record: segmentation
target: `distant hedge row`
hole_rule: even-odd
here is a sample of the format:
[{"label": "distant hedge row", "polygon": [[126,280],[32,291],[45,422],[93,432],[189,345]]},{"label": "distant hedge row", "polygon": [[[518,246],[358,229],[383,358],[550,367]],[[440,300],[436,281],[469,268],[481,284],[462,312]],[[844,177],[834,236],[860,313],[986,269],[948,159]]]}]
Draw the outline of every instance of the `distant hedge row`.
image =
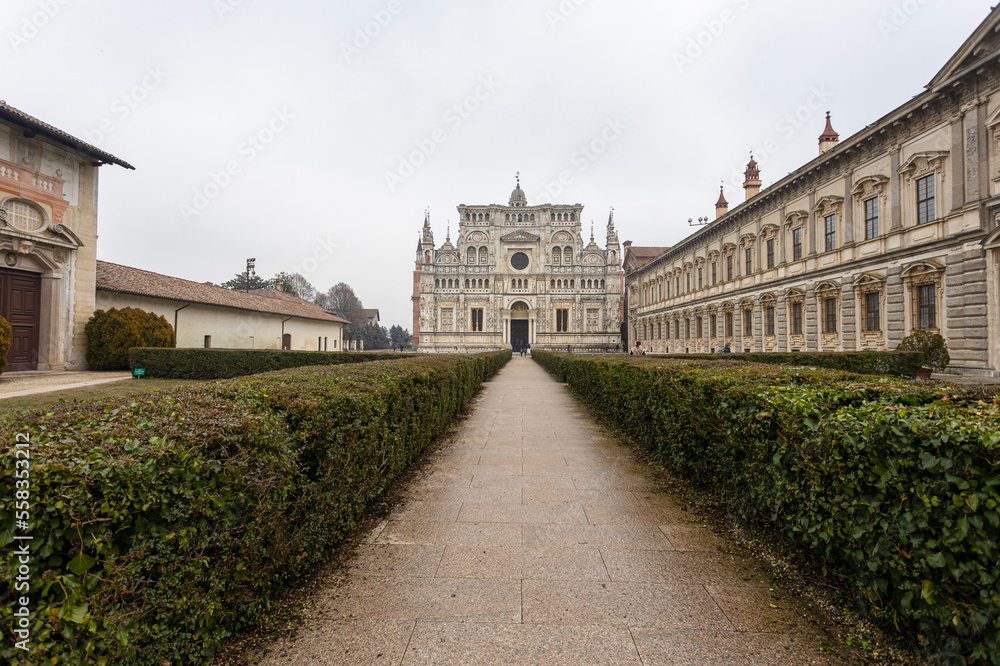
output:
[{"label": "distant hedge row", "polygon": [[593,406],[654,450],[662,460],[696,482],[716,485],[729,508],[744,521],[765,520],[804,545],[855,585],[860,604],[872,615],[908,631],[939,664],[1000,663],[1000,408],[996,388],[951,388],[837,372],[732,362],[676,361],[646,357],[606,360],[532,351],[535,358]]},{"label": "distant hedge row", "polygon": [[144,368],[146,377],[184,379],[214,379],[231,378],[296,367],[331,365],[406,358],[403,354],[352,352],[328,352],[263,350],[160,348],[135,347],[128,351],[130,368]]},{"label": "distant hedge row", "polygon": [[679,354],[657,355],[657,358],[665,358],[682,360],[709,360],[713,361],[730,360],[793,366],[817,367],[871,375],[889,375],[913,378],[921,367],[922,354],[915,352],[861,351],[857,352],[776,352],[720,354]]},{"label": "distant hedge row", "polygon": [[[4,585],[0,590],[0,655],[9,663],[114,664],[209,664],[220,643],[237,629],[258,622],[279,590],[327,555],[353,527],[364,509],[448,424],[479,387],[511,357],[509,352],[475,356],[435,357],[362,364],[294,369],[198,387],[69,405],[0,422],[0,440],[13,443],[18,432],[31,436],[30,497],[30,544],[31,652],[13,649],[13,587],[18,565],[13,546],[14,516],[5,510],[0,522]],[[13,506],[16,466],[12,443],[0,455],[2,506]]]}]

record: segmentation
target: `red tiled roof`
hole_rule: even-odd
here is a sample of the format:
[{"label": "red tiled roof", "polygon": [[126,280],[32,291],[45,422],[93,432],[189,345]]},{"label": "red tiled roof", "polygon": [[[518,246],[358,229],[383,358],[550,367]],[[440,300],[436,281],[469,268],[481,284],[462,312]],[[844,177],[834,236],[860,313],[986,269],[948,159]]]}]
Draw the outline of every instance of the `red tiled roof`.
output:
[{"label": "red tiled roof", "polygon": [[102,162],[119,165],[125,168],[135,170],[134,166],[71,135],[20,110],[9,105],[4,101],[0,100],[0,117],[9,121],[47,135],[58,142],[68,146]]},{"label": "red tiled roof", "polygon": [[99,260],[96,265],[97,289],[106,291],[165,299],[187,303],[194,303],[315,320],[342,323],[349,323],[340,317],[329,313],[319,306],[289,294],[284,294],[294,300],[278,297],[272,297],[232,290],[155,273]]}]

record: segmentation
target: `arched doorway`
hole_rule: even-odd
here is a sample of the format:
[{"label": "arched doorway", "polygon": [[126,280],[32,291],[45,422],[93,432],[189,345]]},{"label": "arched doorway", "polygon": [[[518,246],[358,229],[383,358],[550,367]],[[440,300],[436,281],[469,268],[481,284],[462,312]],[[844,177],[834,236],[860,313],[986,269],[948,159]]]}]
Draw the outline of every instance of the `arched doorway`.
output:
[{"label": "arched doorway", "polygon": [[528,345],[530,340],[530,328],[529,323],[530,313],[528,305],[523,302],[517,302],[511,307],[510,336],[511,346],[514,351],[519,351]]},{"label": "arched doorway", "polygon": [[291,334],[285,333],[282,337],[282,350],[291,350]]}]

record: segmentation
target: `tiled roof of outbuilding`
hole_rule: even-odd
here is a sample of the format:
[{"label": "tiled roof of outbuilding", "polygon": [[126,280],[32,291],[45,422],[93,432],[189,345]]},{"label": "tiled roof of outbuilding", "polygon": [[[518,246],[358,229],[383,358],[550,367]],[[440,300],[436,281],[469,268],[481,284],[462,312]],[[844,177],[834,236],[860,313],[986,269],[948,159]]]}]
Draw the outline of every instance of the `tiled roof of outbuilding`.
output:
[{"label": "tiled roof of outbuilding", "polygon": [[348,323],[344,319],[328,312],[319,306],[297,298],[290,300],[231,290],[216,286],[182,279],[103,261],[97,261],[97,289],[106,291],[164,299],[185,303],[193,303],[337,323]]}]

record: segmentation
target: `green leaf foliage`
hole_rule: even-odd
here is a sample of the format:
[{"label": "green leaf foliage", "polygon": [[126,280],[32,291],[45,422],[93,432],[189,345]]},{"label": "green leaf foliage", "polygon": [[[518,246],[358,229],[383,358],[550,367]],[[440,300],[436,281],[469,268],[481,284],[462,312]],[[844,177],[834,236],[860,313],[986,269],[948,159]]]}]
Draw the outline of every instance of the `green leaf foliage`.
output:
[{"label": "green leaf foliage", "polygon": [[[30,592],[32,616],[31,664],[208,664],[225,638],[241,628],[258,623],[279,591],[323,558],[351,531],[365,508],[449,424],[484,381],[510,359],[510,351],[473,356],[423,357],[385,362],[292,369],[182,389],[62,406],[0,421],[0,440],[14,442],[16,433],[30,434],[31,553]],[[0,595],[0,659],[13,664],[26,656],[13,647],[14,594]],[[18,564],[10,539],[15,530],[13,514],[0,514],[4,590],[13,591]],[[12,507],[17,467],[13,445],[0,454],[0,501]]]},{"label": "green leaf foliage", "polygon": [[145,368],[147,377],[182,379],[214,379],[231,378],[296,367],[334,365],[405,358],[405,355],[386,353],[345,352],[326,352],[267,350],[146,348],[137,347],[129,350],[128,359],[131,368]]},{"label": "green leaf foliage", "polygon": [[922,639],[929,660],[942,664],[1000,664],[1000,406],[996,387],[951,387],[817,369],[780,367],[729,360],[709,362],[635,357],[608,359],[533,351],[533,357],[580,396],[655,451],[664,462],[697,483],[716,486],[734,515],[745,521],[766,521],[796,541],[855,586],[859,605],[874,618]]},{"label": "green leaf foliage", "polygon": [[85,326],[87,338],[86,359],[90,370],[129,370],[128,350],[133,347],[175,347],[175,338],[173,328],[164,317],[135,308],[127,307],[121,309],[97,310]]},{"label": "green leaf foliage", "polygon": [[922,366],[924,358],[922,353],[900,347],[895,352],[871,351],[849,352],[775,352],[728,354],[701,354],[657,355],[656,358],[670,358],[680,360],[732,361],[746,361],[758,363],[833,369],[860,374],[897,376],[913,378]]}]

